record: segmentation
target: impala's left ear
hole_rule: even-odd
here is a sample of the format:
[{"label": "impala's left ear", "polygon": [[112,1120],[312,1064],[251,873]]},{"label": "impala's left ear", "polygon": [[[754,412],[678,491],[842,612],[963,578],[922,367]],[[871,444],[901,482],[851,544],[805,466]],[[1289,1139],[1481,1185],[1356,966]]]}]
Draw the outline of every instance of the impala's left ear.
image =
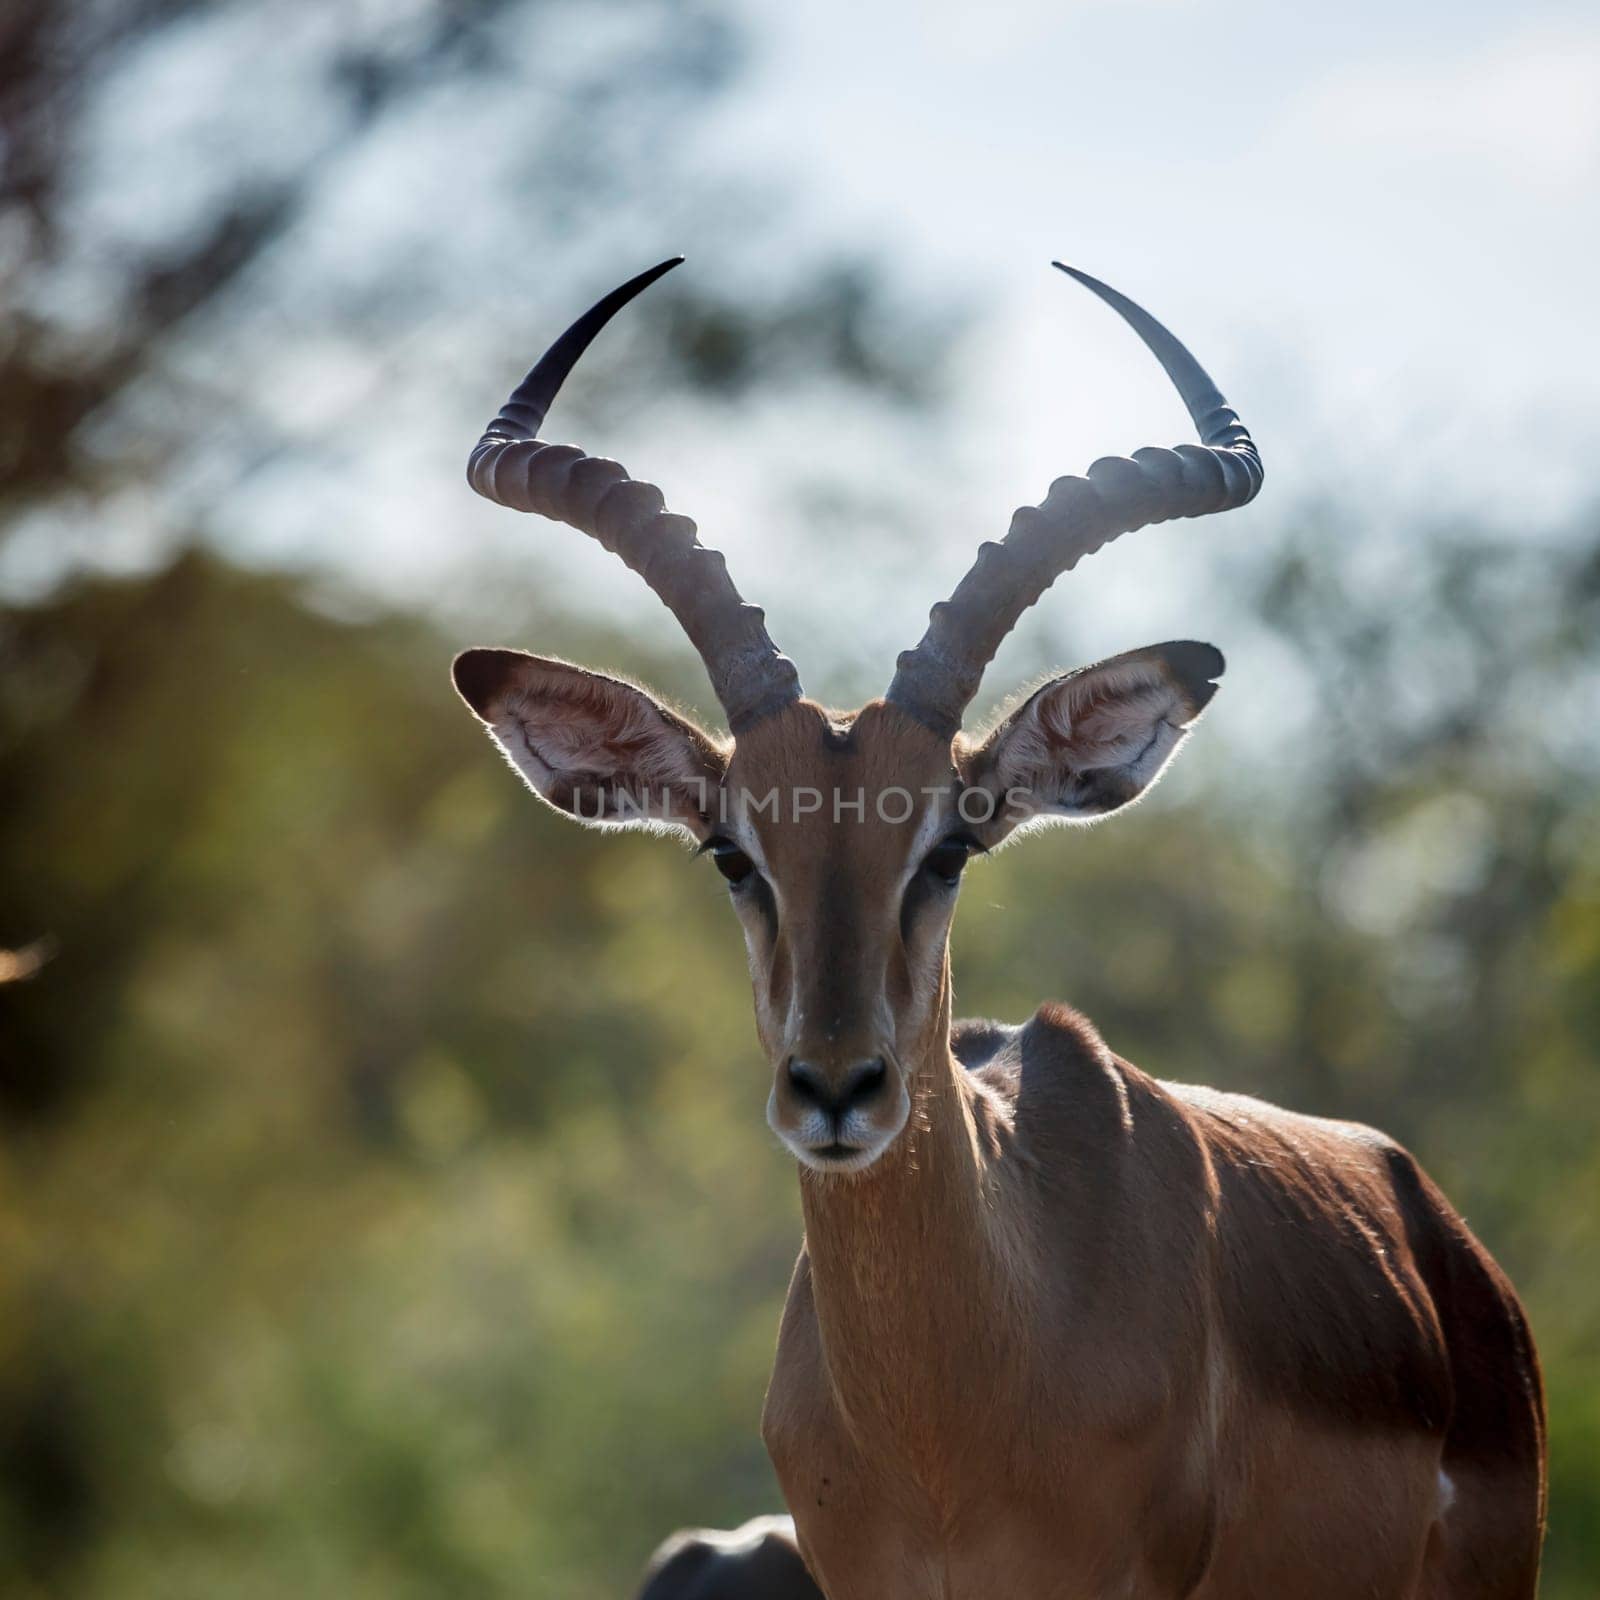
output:
[{"label": "impala's left ear", "polygon": [[978,831],[991,846],[1023,826],[1049,820],[1088,822],[1132,803],[1154,783],[1214,694],[1225,664],[1219,651],[1207,644],[1179,641],[1147,647],[1053,679],[1028,696],[982,742],[959,759],[967,786],[990,792],[993,819]]}]

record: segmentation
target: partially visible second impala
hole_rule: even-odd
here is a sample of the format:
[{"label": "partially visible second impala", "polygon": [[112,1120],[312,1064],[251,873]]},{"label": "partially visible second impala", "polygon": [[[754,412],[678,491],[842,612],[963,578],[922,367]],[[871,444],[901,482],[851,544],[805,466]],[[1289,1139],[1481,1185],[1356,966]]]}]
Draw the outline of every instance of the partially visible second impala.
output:
[{"label": "partially visible second impala", "polygon": [[798,1550],[792,1518],[781,1516],[759,1517],[730,1532],[703,1529],[681,1530],[663,1543],[650,1560],[637,1600],[819,1600],[819,1591],[807,1571]]},{"label": "partially visible second impala", "polygon": [[1177,1600],[1528,1600],[1535,1592],[1546,1486],[1540,1369],[1520,1304],[1504,1275],[1407,1151],[1371,1128],[1288,1113],[1238,1095],[1159,1082],[1118,1058],[1082,1015],[1048,1003],[1022,1026],[952,1022],[948,936],[967,861],[1049,821],[1085,822],[1127,806],[1154,782],[1213,696],[1224,662],[1206,643],[1157,644],[1051,679],[1002,712],[980,737],[960,727],[988,662],[1023,610],[1084,555],[1139,526],[1241,506],[1262,482],[1255,444],[1197,363],[1165,329],[1110,287],[1072,273],[1129,321],[1174,381],[1204,442],[1099,462],[1017,513],[1003,542],[988,544],[880,698],[850,713],[814,704],[695,527],[617,465],[535,437],[563,378],[605,321],[672,261],[603,299],[534,367],[472,453],[469,481],[493,501],[567,522],[621,556],[673,611],[704,660],[732,737],[709,734],[634,685],[550,658],[479,648],[457,658],[455,684],[532,789],[558,811],[601,826],[647,826],[692,840],[726,878],[747,946],[759,1035],[774,1072],[767,1116],[798,1162],[806,1234],[784,1315],[762,1427],[811,1570],[830,1600]]}]

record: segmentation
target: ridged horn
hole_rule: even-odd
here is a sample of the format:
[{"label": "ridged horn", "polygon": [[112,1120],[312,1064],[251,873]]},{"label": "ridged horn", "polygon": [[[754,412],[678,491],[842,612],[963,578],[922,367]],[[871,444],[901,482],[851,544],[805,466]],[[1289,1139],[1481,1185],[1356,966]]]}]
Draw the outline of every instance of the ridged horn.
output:
[{"label": "ridged horn", "polygon": [[777,650],[766,630],[762,609],[743,602],[720,553],[699,543],[694,521],[665,511],[663,493],[654,485],[631,478],[619,462],[589,456],[575,446],[543,443],[536,438],[549,408],[576,362],[615,313],[684,258],[677,256],[647,270],[604,297],[558,338],[509,398],[470,454],[466,475],[473,489],[495,503],[562,521],[593,538],[638,573],[675,616],[702,659],[735,735],[801,696],[795,666]]},{"label": "ridged horn", "polygon": [[1041,505],[1019,508],[1003,541],[982,544],[975,563],[948,599],[934,606],[923,640],[900,657],[887,697],[944,737],[954,735],[997,649],[1020,617],[1064,571],[1125,532],[1168,520],[1206,515],[1244,505],[1258,493],[1263,480],[1262,460],[1250,435],[1198,362],[1167,329],[1126,296],[1079,270],[1056,261],[1055,266],[1090,289],[1124,318],[1158,359],[1183,400],[1203,443],[1171,449],[1142,448],[1130,458],[1110,457],[1094,462],[1086,476],[1056,479]]}]

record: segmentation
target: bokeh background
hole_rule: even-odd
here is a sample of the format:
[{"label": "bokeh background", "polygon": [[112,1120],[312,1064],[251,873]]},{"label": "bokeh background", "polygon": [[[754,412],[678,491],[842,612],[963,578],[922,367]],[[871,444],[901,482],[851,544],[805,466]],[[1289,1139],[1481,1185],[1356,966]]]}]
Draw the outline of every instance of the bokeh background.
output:
[{"label": "bokeh background", "polygon": [[740,943],[714,872],[659,841],[584,835],[527,798],[448,691],[447,660],[464,643],[516,643],[635,673],[705,711],[700,668],[643,587],[577,534],[475,502],[460,479],[467,448],[531,356],[594,295],[666,253],[692,259],[605,336],[551,422],[659,482],[721,548],[818,694],[871,695],[985,536],[1095,454],[1186,437],[1180,408],[1126,329],[1046,265],[1065,254],[1149,303],[1215,370],[1263,443],[1268,490],[1247,512],[1130,537],[1048,595],[990,674],[991,700],[1036,671],[1174,635],[1215,639],[1232,666],[1200,739],[1150,804],[1098,831],[1037,839],[970,874],[954,946],[962,1010],[1019,1019],[1047,995],[1073,1000],[1141,1065],[1388,1127],[1416,1149],[1525,1293],[1549,1376],[1553,1461],[1548,1600],[1592,1597],[1600,1569],[1600,476],[1595,460],[1600,28],[1587,5],[1431,3],[1205,7],[1187,0],[756,4],[756,0],[24,0],[0,12],[0,1590],[18,1598],[620,1596],[662,1534],[777,1506],[755,1425],[799,1222],[792,1168],[767,1135]]}]

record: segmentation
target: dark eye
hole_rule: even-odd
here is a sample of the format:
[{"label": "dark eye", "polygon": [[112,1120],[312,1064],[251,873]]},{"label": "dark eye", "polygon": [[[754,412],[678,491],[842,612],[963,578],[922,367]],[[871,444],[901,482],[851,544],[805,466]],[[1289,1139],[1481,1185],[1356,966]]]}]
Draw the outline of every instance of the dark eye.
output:
[{"label": "dark eye", "polygon": [[745,882],[754,871],[754,865],[750,858],[731,841],[724,838],[714,838],[703,847],[703,852],[710,855],[716,868],[729,883],[736,887]]},{"label": "dark eye", "polygon": [[976,841],[959,835],[944,840],[931,851],[923,863],[924,870],[947,887],[955,887],[974,849],[978,848]]}]

